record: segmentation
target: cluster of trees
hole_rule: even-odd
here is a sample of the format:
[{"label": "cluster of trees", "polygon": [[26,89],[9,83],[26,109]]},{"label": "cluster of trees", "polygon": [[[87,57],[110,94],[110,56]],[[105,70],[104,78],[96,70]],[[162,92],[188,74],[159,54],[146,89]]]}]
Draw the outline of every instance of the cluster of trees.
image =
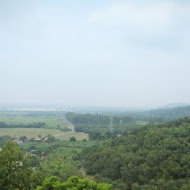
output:
[{"label": "cluster of trees", "polygon": [[[111,136],[115,136],[122,133],[127,129],[135,127],[137,124],[138,120],[139,119],[132,115],[116,115],[112,116],[110,115],[90,114],[82,114],[69,112],[64,116],[72,123],[73,123],[77,132],[83,132],[91,134],[96,133],[92,136],[98,136],[98,133],[101,134],[97,139],[99,138],[100,140],[100,136],[104,136],[111,131],[113,135]],[[111,130],[110,128],[110,124],[112,128]]]},{"label": "cluster of trees", "polygon": [[[133,128],[144,125],[148,123],[155,123],[153,124],[163,123],[163,121],[162,117],[149,115],[147,112],[132,113],[124,114],[107,115],[93,114],[82,114],[70,112],[69,112],[65,114],[66,118],[72,123],[73,123],[77,132],[82,132],[90,134],[90,135],[94,137],[91,139],[97,139],[102,140],[110,138],[109,135],[105,135],[107,134],[111,131],[112,132],[112,136],[111,138],[115,137],[119,134],[121,134],[127,130]],[[103,137],[108,136],[105,138]]]},{"label": "cluster of trees", "polygon": [[[47,170],[44,170],[43,165],[37,170],[31,168],[30,165],[31,164],[30,159],[30,154],[26,153],[27,152],[22,151],[18,144],[10,141],[2,148],[2,150],[0,153],[0,190],[30,190],[34,189],[39,190],[69,190],[71,189],[80,190],[84,189],[89,190],[111,190],[113,185],[105,184],[100,184],[81,177],[75,176],[68,177],[64,179],[59,178],[57,173],[53,173],[57,176],[50,176]],[[59,159],[64,159],[63,151],[62,154],[58,156],[56,165],[59,168],[63,162]],[[51,157],[49,162],[47,159],[47,164],[51,164],[51,161],[55,161]],[[60,172],[65,173],[65,167],[62,167]],[[55,167],[55,163],[53,163],[51,167]],[[56,154],[54,152],[54,159]],[[52,175],[52,170],[50,172]],[[48,176],[48,178],[44,178]]]},{"label": "cluster of trees", "polygon": [[62,118],[65,112],[63,111],[25,111],[27,112],[23,112],[22,116],[23,115],[27,117],[31,117],[44,118]]},{"label": "cluster of trees", "polygon": [[109,122],[109,117],[105,115],[95,114],[79,114],[71,112],[67,112],[66,114],[66,118],[71,121],[75,124],[75,123],[84,124],[84,123],[89,124],[108,124]]},{"label": "cluster of trees", "polygon": [[80,156],[81,152],[84,148],[89,147],[95,144],[95,142],[93,141],[84,142],[82,141],[55,141],[51,143],[35,142],[30,142],[24,143],[20,145],[22,149],[23,149],[32,155],[30,158],[30,167],[35,168],[36,182],[36,184],[40,185],[45,178],[50,177],[53,175],[58,177],[63,181],[64,181],[69,177],[73,175],[76,175],[86,177],[82,174],[84,173],[82,167],[81,169]]},{"label": "cluster of trees", "polygon": [[78,190],[112,190],[112,185],[108,184],[102,183],[99,184],[93,181],[91,181],[87,179],[78,177],[79,176],[73,176],[68,179],[64,182],[61,182],[56,176],[52,176],[52,177],[45,179],[45,180],[42,185],[43,186],[38,186],[36,190],[71,190],[69,189]]},{"label": "cluster of trees", "polygon": [[32,171],[29,167],[28,162],[28,154],[25,154],[16,143],[9,141],[2,149],[0,153],[0,189],[3,190],[13,190],[17,189],[22,190],[30,190],[32,189],[31,176]]},{"label": "cluster of trees", "polygon": [[185,118],[175,121],[158,125],[148,125],[126,131],[121,138],[111,141],[104,142],[104,144],[96,145],[83,151],[84,165],[87,174],[96,176],[96,179],[106,181],[112,181],[118,189],[124,189],[122,190],[130,189],[139,190],[143,189],[150,190],[156,190],[160,189],[164,190],[168,189],[177,190],[186,190],[190,189],[190,118]]},{"label": "cluster of trees", "polygon": [[104,133],[98,132],[92,132],[94,133],[89,133],[89,140],[102,140],[115,139],[117,137],[118,133],[114,132],[102,132]]},{"label": "cluster of trees", "polygon": [[9,124],[4,122],[0,122],[0,128],[41,128],[45,126],[46,124],[43,122],[32,123],[26,124]]},{"label": "cluster of trees", "polygon": [[72,123],[73,123],[75,127],[75,131],[78,132],[90,133],[95,132],[105,132],[109,131],[109,123],[110,121],[108,116],[96,114],[80,114],[69,112],[65,114],[66,118]]}]

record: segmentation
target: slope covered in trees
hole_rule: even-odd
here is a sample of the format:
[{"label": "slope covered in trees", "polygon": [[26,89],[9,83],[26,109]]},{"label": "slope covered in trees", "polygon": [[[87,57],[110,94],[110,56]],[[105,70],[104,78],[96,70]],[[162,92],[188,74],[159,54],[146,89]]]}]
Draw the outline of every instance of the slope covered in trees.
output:
[{"label": "slope covered in trees", "polygon": [[38,186],[36,190],[71,190],[110,190],[112,189],[112,185],[108,184],[101,183],[99,184],[93,181],[75,176],[73,176],[68,179],[64,182],[61,182],[57,177],[53,176],[49,178],[48,178],[43,182],[42,186]]},{"label": "slope covered in trees", "polygon": [[31,177],[32,171],[29,166],[28,161],[28,155],[20,149],[20,148],[16,143],[12,142],[8,142],[2,149],[0,153],[0,189],[3,190],[13,190],[17,189],[22,190],[30,190],[32,185],[31,182]]},{"label": "slope covered in trees", "polygon": [[105,132],[109,131],[109,123],[110,121],[108,116],[96,114],[80,114],[69,112],[65,115],[70,122],[74,124],[75,128],[75,131],[80,132],[90,133],[93,132]]},{"label": "slope covered in trees", "polygon": [[182,106],[184,107],[179,107],[167,108],[151,110],[146,112],[145,112],[140,113],[145,116],[158,117],[162,118],[164,120],[175,120],[183,117],[187,117],[190,116],[190,106]]},{"label": "slope covered in trees", "polygon": [[[128,190],[186,190],[190,189],[190,117],[185,118],[158,125],[153,124],[129,129],[120,137],[115,140],[97,141],[64,141],[42,142],[27,142],[20,145],[20,146],[13,142],[9,142],[3,147],[0,153],[0,189],[5,190],[13,190],[36,189],[36,188],[45,190],[54,189],[59,190],[66,189],[95,189],[108,190],[113,188],[108,184],[99,184],[84,178],[95,179],[101,183],[108,183],[113,184],[115,189]],[[122,117],[118,116],[114,118],[113,124],[119,124]],[[2,143],[12,139],[8,137],[2,137]],[[96,116],[89,120],[97,118]]]},{"label": "slope covered in trees", "polygon": [[109,133],[110,132],[114,135],[122,133],[126,130],[134,127],[143,121],[147,122],[147,117],[146,119],[139,117],[138,119],[136,116],[132,115],[114,115],[104,114],[106,115],[98,114],[82,114],[69,112],[64,116],[72,123],[73,123],[77,132],[82,132],[90,134],[90,136],[93,136],[92,140],[96,140],[95,136],[100,136],[96,139],[102,140],[100,139],[106,139],[112,137]]},{"label": "slope covered in trees", "polygon": [[[0,153],[0,189],[3,190],[64,190],[84,190],[82,189],[91,190],[112,190],[112,185],[104,183],[97,183],[93,181],[86,179],[83,177],[78,175],[75,165],[72,151],[71,149],[69,153],[65,148],[64,152],[60,149],[61,147],[57,150],[58,154],[54,152],[53,154],[54,156],[50,155],[49,158],[52,158],[44,162],[38,169],[36,168],[38,164],[35,163],[39,161],[36,156],[31,157],[32,155],[23,151],[16,142],[9,141],[2,149]],[[69,167],[67,163],[74,164]],[[77,157],[77,151],[74,156]],[[73,171],[70,171],[72,167]],[[57,176],[53,176],[53,174]],[[66,174],[68,175],[66,178]]]},{"label": "slope covered in trees", "polygon": [[146,126],[126,131],[122,137],[114,141],[106,142],[102,145],[93,146],[93,148],[86,149],[83,153],[84,159],[84,167],[88,175],[94,175],[99,181],[112,181],[118,189],[151,190],[156,190],[160,189],[164,190],[168,189],[177,190],[186,190],[190,189],[190,118],[185,118],[179,120],[159,125],[146,125]]}]

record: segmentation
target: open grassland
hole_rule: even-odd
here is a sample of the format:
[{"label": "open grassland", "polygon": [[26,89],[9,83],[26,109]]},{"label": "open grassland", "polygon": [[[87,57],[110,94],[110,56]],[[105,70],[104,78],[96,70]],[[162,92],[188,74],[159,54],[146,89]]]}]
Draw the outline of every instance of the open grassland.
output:
[{"label": "open grassland", "polygon": [[[58,139],[64,140],[68,140],[72,137],[76,137],[75,138],[80,141],[85,139],[88,140],[88,134],[77,132],[73,132],[74,128],[71,133],[71,125],[73,124],[68,124],[67,120],[64,118],[64,114],[60,112],[61,113],[41,112],[23,112],[16,111],[12,112],[0,112],[0,122],[3,122],[7,124],[13,124],[17,125],[16,128],[0,128],[0,136],[7,135],[13,137],[27,136],[28,138],[32,138],[32,137],[36,138],[40,135],[44,137],[44,136],[51,135],[55,136]],[[45,125],[41,128],[19,128],[19,124],[22,125],[32,124],[33,123],[45,123]]]},{"label": "open grassland", "polygon": [[67,129],[67,125],[66,125],[64,120],[63,119],[53,118],[55,119],[51,118],[45,118],[29,117],[17,117],[3,116],[5,117],[0,117],[0,122],[3,122],[9,124],[17,124],[17,125],[21,124],[25,124],[40,123],[38,122],[43,123],[45,123],[45,128],[54,129],[58,129],[58,128],[63,130],[66,129]]},{"label": "open grassland", "polygon": [[[69,133],[65,133],[61,135],[58,135],[58,138],[61,140],[68,140],[72,137],[73,137],[77,138],[75,139],[79,141],[85,140],[88,140],[89,136],[88,138],[88,134],[84,133],[76,132],[67,132]],[[56,135],[55,137],[57,137]]]},{"label": "open grassland", "polygon": [[13,129],[7,128],[1,128],[0,131],[0,136],[9,135],[7,136],[16,137],[25,136],[29,138],[33,138],[32,137],[36,138],[40,135],[43,136],[51,135],[58,136],[58,135],[64,133],[60,131],[55,129],[50,129],[34,128],[11,128]]},{"label": "open grassland", "polygon": [[58,130],[54,129],[30,128],[11,128],[13,129],[7,128],[0,128],[0,136],[4,136],[7,135],[9,136],[18,138],[22,136],[26,136],[28,138],[33,138],[31,137],[37,138],[40,134],[43,137],[48,135],[52,135],[56,137],[56,139],[64,140],[68,140],[72,137],[74,137],[78,140],[82,140],[84,139],[88,140],[88,135],[83,133],[69,132],[66,133]]}]

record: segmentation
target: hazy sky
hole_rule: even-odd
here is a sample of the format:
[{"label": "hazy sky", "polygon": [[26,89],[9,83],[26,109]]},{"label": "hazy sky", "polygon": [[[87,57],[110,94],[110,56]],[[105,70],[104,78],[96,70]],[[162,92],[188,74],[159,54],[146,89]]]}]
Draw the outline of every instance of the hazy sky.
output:
[{"label": "hazy sky", "polygon": [[150,107],[179,102],[190,102],[190,0],[184,0],[95,0],[0,0],[0,103],[30,103],[80,105],[107,106],[144,107]]}]

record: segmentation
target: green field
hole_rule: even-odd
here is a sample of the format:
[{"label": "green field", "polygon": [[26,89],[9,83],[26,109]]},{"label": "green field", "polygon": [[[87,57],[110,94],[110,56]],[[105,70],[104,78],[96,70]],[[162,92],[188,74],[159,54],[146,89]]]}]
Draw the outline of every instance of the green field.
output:
[{"label": "green field", "polygon": [[78,140],[88,139],[88,135],[83,133],[79,133],[73,132],[75,133],[69,132],[66,133],[55,129],[45,129],[39,128],[41,129],[35,128],[12,128],[14,129],[6,128],[0,128],[0,136],[4,136],[7,135],[13,137],[19,138],[21,136],[26,136],[28,138],[33,138],[31,137],[37,138],[40,134],[43,137],[48,135],[52,135],[56,137],[56,139],[64,140],[68,140],[72,137],[74,137]]},{"label": "green field", "polygon": [[8,117],[3,116],[5,117],[0,117],[0,121],[3,122],[7,123],[8,124],[25,124],[36,123],[41,122],[46,124],[45,127],[46,128],[56,129],[59,125],[59,128],[63,130],[66,129],[67,129],[67,127],[63,119],[53,118],[55,119],[51,118],[45,118],[29,117],[12,117],[6,116]]},{"label": "green field", "polygon": [[27,136],[29,138],[36,137],[34,138],[38,137],[38,135],[46,136],[47,135],[55,135],[57,136],[62,134],[63,132],[60,131],[55,129],[49,129],[33,128],[15,128],[11,129],[7,128],[1,128],[0,131],[0,136],[9,135],[9,136],[14,137]]},{"label": "green field", "polygon": [[[18,127],[12,128],[0,128],[0,136],[9,135],[7,136],[15,137],[19,138],[21,136],[25,136],[29,138],[33,138],[32,137],[36,138],[40,135],[43,136],[52,135],[56,137],[56,139],[64,140],[68,140],[72,137],[74,137],[78,140],[88,140],[88,134],[75,132],[70,132],[70,128],[67,124],[64,119],[64,114],[62,113],[42,112],[23,112],[16,111],[12,112],[0,112],[0,122],[3,122],[7,124],[13,124],[18,125]],[[19,128],[19,124],[22,125],[31,124],[34,123],[45,123],[45,127],[44,125],[43,128]]]}]

